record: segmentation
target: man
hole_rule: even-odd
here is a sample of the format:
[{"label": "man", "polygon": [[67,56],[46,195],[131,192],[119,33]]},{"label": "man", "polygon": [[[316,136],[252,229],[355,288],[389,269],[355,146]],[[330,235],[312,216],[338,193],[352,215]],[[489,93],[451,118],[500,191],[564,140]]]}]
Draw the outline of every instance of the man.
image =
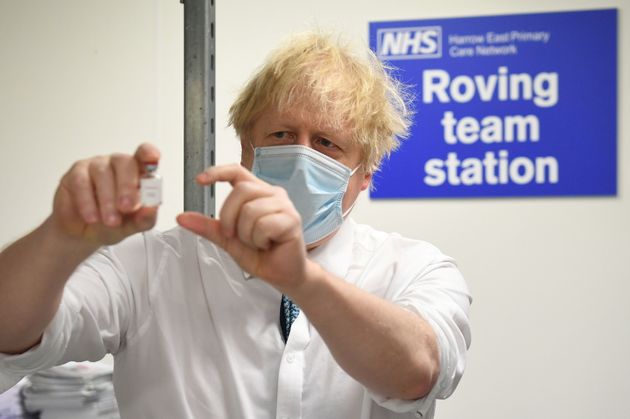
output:
[{"label": "man", "polygon": [[137,187],[143,164],[159,159],[159,151],[149,144],[140,145],[134,156],[118,154],[79,161],[63,177],[55,196],[53,213],[41,226],[0,253],[0,375],[4,389],[33,371],[71,360],[98,360],[109,351],[115,358],[114,384],[123,418],[157,417],[180,418],[361,418],[432,417],[436,399],[450,396],[463,373],[465,353],[470,341],[468,311],[471,297],[453,261],[428,244],[373,230],[346,218],[361,191],[368,189],[374,171],[408,128],[408,112],[398,86],[373,56],[362,60],[328,37],[318,34],[301,34],[275,52],[244,89],[231,109],[231,120],[242,143],[242,164],[208,168],[196,178],[202,186],[228,181],[233,188],[215,221],[197,213],[183,213],[176,219],[181,227],[164,233],[152,232],[158,209],[140,207]]}]

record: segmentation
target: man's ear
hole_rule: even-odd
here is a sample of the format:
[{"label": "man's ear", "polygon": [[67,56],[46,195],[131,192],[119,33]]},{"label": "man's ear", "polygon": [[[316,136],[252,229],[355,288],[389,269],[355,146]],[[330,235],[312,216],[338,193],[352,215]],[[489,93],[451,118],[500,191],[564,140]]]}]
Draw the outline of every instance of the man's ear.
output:
[{"label": "man's ear", "polygon": [[241,146],[241,165],[251,170],[253,163],[253,148],[251,140],[242,136],[240,140]]},{"label": "man's ear", "polygon": [[363,191],[369,188],[371,181],[372,177],[372,173],[371,172],[367,172],[363,174],[363,178],[361,186],[361,191]]}]

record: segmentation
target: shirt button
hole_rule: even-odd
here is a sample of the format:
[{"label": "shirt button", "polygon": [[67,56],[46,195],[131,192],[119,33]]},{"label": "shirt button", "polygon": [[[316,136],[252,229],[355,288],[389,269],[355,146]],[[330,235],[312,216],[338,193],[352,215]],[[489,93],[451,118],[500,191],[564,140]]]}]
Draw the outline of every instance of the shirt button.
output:
[{"label": "shirt button", "polygon": [[295,359],[295,358],[294,354],[288,354],[286,358],[287,362],[289,363],[293,363]]}]

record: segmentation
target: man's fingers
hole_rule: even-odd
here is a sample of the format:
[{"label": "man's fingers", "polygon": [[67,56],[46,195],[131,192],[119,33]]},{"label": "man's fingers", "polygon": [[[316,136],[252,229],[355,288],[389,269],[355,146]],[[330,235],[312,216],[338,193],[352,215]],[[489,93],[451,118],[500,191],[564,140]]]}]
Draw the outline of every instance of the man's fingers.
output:
[{"label": "man's fingers", "polygon": [[100,218],[97,203],[94,194],[94,189],[90,178],[88,166],[85,161],[81,161],[74,164],[70,171],[64,177],[61,182],[61,187],[68,191],[70,196],[73,201],[71,204],[76,210],[86,224],[93,224],[98,222]]},{"label": "man's fingers", "polygon": [[273,195],[274,189],[262,183],[244,181],[236,184],[221,208],[220,215],[220,223],[223,229],[223,234],[228,237],[233,237],[236,229],[236,224],[242,210],[243,205],[255,199]]},{"label": "man's fingers", "polygon": [[232,164],[230,165],[214,166],[207,169],[196,177],[197,182],[202,185],[208,185],[222,181],[228,182],[234,187],[238,182],[247,181],[262,183],[262,181],[257,178],[248,170],[239,164]]},{"label": "man's fingers", "polygon": [[153,145],[149,143],[142,143],[136,150],[134,157],[138,162],[141,165],[154,162],[158,162],[161,156],[159,150]]},{"label": "man's fingers", "polygon": [[129,213],[136,209],[139,202],[139,194],[138,190],[139,178],[139,168],[137,160],[129,155],[119,154],[113,154],[110,159],[114,171],[116,188],[116,206],[119,211],[123,213]]},{"label": "man's fingers", "polygon": [[115,204],[116,193],[115,192],[115,181],[113,171],[109,163],[109,158],[94,159],[90,164],[89,171],[92,182],[96,191],[96,195],[100,211],[102,222],[107,226],[112,227],[120,225],[121,219]]},{"label": "man's fingers", "polygon": [[154,162],[159,158],[160,154],[156,147],[149,144],[142,144],[136,151],[135,156],[120,153],[94,157],[76,162],[62,178],[55,195],[53,213],[59,225],[70,236],[84,239],[101,244],[113,244],[132,234],[153,228],[157,219],[157,210],[141,208],[139,201],[139,190],[140,168],[143,161]]},{"label": "man's fingers", "polygon": [[257,219],[252,234],[252,241],[257,248],[264,249],[268,249],[273,242],[284,242],[300,234],[300,228],[296,228],[295,218],[291,214],[284,212],[280,212],[267,215]]},{"label": "man's fingers", "polygon": [[243,205],[238,216],[236,230],[241,241],[250,245],[254,245],[252,238],[252,234],[255,226],[259,218],[268,215],[282,211],[286,205],[284,201],[280,200],[273,196],[269,196],[249,201]]}]

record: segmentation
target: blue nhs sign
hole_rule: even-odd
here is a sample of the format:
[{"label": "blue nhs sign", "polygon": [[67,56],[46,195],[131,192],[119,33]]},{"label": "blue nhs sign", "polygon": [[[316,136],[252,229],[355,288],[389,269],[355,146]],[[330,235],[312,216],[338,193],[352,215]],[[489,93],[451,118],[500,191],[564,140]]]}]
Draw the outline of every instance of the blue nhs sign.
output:
[{"label": "blue nhs sign", "polygon": [[441,35],[441,28],[437,26],[398,28],[386,28],[377,30],[377,54],[379,58],[392,60],[403,59],[436,58],[441,57],[442,50]]},{"label": "blue nhs sign", "polygon": [[613,196],[617,194],[617,9],[598,10],[370,23],[370,46],[378,57],[394,70],[394,75],[410,89],[415,101],[413,126],[409,137],[374,176],[373,199],[544,196]]}]

